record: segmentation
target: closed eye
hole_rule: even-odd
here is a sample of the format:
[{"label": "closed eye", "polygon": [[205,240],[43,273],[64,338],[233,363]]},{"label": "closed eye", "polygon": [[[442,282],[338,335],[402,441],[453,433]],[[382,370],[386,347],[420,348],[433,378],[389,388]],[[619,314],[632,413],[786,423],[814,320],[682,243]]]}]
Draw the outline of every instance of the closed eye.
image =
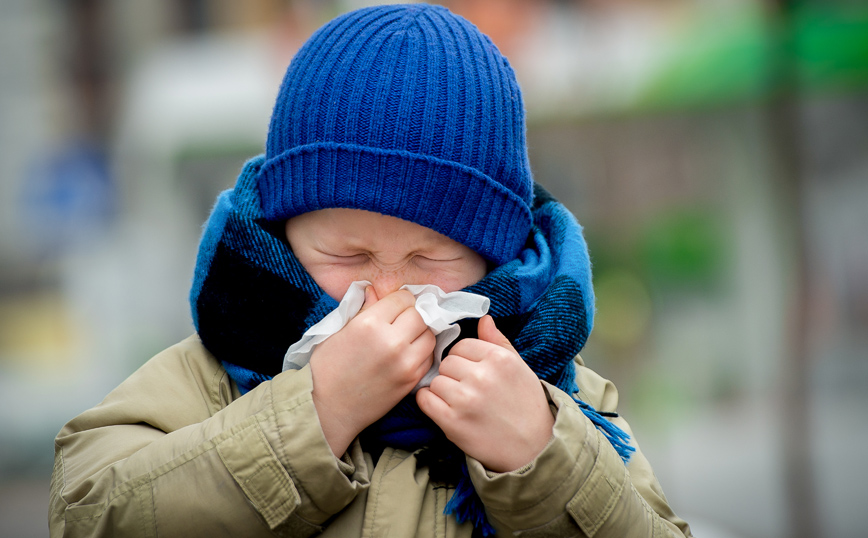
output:
[{"label": "closed eye", "polygon": [[418,258],[425,261],[438,262],[451,262],[456,261],[461,258],[439,258],[424,256],[418,256]]},{"label": "closed eye", "polygon": [[364,254],[325,254],[329,259],[337,263],[360,263],[368,261],[368,256]]},{"label": "closed eye", "polygon": [[460,261],[461,258],[454,258],[446,257],[442,258],[438,257],[431,257],[427,256],[417,255],[414,259],[415,263],[420,266],[425,267],[438,267],[446,265]]}]

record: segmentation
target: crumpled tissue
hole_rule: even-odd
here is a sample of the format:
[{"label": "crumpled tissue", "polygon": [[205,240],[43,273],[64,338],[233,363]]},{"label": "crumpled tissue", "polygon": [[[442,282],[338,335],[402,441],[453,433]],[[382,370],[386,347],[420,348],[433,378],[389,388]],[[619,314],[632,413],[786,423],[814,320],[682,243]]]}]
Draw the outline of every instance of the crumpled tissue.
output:
[{"label": "crumpled tissue", "polygon": [[[430,385],[431,380],[438,374],[443,352],[459,335],[460,327],[455,324],[458,320],[469,318],[480,318],[488,312],[490,302],[488,298],[480,295],[460,291],[447,293],[435,285],[406,285],[401,288],[410,291],[416,299],[415,307],[436,338],[433,364],[414,390]],[[284,359],[283,370],[293,369],[297,370],[308,364],[315,347],[345,326],[361,309],[364,303],[365,288],[372,284],[367,281],[358,281],[352,283],[336,309],[306,331],[300,340],[289,347]]]}]

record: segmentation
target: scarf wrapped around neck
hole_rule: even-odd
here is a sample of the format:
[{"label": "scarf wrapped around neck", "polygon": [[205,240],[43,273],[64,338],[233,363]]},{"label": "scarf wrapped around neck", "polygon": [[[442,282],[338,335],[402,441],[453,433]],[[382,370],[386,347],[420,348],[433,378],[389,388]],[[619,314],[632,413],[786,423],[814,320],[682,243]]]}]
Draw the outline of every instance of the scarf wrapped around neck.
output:
[{"label": "scarf wrapped around neck", "polygon": [[[321,289],[294,256],[287,242],[282,240],[283,224],[264,221],[256,179],[264,159],[259,155],[245,164],[234,188],[220,194],[205,227],[200,244],[190,298],[194,324],[204,345],[224,366],[243,394],[280,373],[286,348],[300,339],[304,332],[338,305]],[[602,431],[626,463],[633,449],[627,435],[579,398],[573,359],[583,347],[593,326],[594,300],[588,251],[580,227],[571,213],[542,188],[535,185],[532,230],[519,257],[495,269],[465,291],[487,296],[491,302],[489,314],[537,376],[573,396],[586,416]],[[445,438],[441,430],[420,411],[410,396],[360,435],[363,447],[377,455],[386,445],[416,452],[420,464],[428,465],[432,480],[444,482],[456,488],[445,510],[460,522],[469,521],[485,536],[493,532],[470,480],[463,453]],[[475,337],[476,319],[461,321],[462,337]]]}]

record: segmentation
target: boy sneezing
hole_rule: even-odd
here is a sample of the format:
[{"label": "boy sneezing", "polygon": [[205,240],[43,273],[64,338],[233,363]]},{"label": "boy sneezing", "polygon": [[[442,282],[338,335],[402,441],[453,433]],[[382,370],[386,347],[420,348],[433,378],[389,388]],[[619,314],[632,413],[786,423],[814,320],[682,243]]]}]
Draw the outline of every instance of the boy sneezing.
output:
[{"label": "boy sneezing", "polygon": [[[245,163],[234,188],[220,195],[202,235],[190,298],[196,334],[152,358],[94,408],[71,420],[57,436],[49,524],[52,537],[117,536],[527,536],[691,536],[688,526],[672,512],[649,465],[616,410],[617,392],[577,358],[593,324],[594,298],[587,247],[575,217],[533,181],[528,160],[522,97],[512,68],[488,38],[466,20],[437,5],[413,4],[366,8],[342,15],[318,30],[293,58],[277,95],[264,154]],[[488,314],[460,321],[461,335],[439,355],[436,335],[410,289],[433,285],[441,298],[459,291],[484,298]],[[283,371],[286,351],[337,308],[353,288],[364,290],[360,308],[314,348],[304,365]]]}]

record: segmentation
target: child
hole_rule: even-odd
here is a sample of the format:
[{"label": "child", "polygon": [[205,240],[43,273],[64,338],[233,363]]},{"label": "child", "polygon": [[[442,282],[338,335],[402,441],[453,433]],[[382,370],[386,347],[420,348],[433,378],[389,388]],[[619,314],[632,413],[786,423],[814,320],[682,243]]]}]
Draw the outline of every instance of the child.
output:
[{"label": "child", "polygon": [[[575,218],[532,181],[527,157],[522,99],[512,69],[490,41],[470,23],[440,7],[416,4],[362,9],[337,18],[318,31],[294,57],[278,94],[264,155],[247,162],[234,189],[219,196],[201,241],[191,300],[197,334],[151,359],[96,407],[74,419],[57,435],[50,518],[51,536],[490,536],[690,536],[689,527],[672,513],[649,466],[616,413],[616,389],[575,359],[592,326],[593,298],[587,249]],[[489,298],[491,314],[462,324],[462,337],[447,353],[429,387],[414,388],[434,363],[435,336],[414,306],[407,284],[434,284],[446,292],[462,290]],[[353,282],[368,281],[362,311],[315,349],[306,367],[280,372],[285,353],[307,330],[334,309]]]}]

